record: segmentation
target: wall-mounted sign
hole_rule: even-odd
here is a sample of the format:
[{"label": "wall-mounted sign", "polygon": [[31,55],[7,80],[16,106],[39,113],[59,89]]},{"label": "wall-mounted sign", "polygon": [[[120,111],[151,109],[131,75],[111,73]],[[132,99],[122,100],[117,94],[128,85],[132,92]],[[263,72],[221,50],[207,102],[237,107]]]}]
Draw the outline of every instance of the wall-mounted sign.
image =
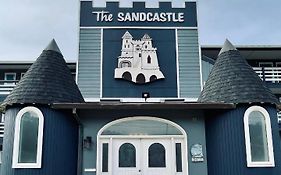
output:
[{"label": "wall-mounted sign", "polygon": [[143,84],[155,81],[158,79],[163,79],[164,77],[163,73],[160,71],[158,62],[157,53],[157,48],[153,47],[152,42],[152,38],[148,34],[144,34],[144,36],[139,40],[133,40],[133,37],[127,30],[122,37],[122,43],[121,54],[118,58],[118,66],[115,70],[115,78],[119,79],[121,78],[139,84]]},{"label": "wall-mounted sign", "polygon": [[180,27],[197,27],[196,2],[185,2],[185,8],[172,8],[171,2],[159,2],[159,8],[145,8],[145,2],[134,2],[132,8],[120,8],[118,2],[107,2],[104,8],[93,7],[92,1],[81,1],[81,11],[80,26],[82,27],[117,26],[143,26]]},{"label": "wall-mounted sign", "polygon": [[201,144],[194,144],[193,146],[192,144],[191,150],[192,162],[202,162],[204,161],[203,152],[203,148]]},{"label": "wall-mounted sign", "polygon": [[[80,41],[78,78],[79,86],[85,97],[94,98],[127,98],[129,99],[142,98],[142,94],[146,92],[150,94],[150,98],[178,98],[193,97],[193,91],[200,91],[200,72],[200,68],[197,26],[197,9],[195,0],[181,3],[180,7],[171,2],[159,2],[157,7],[148,6],[148,2],[134,2],[126,8],[121,2],[103,1],[105,6],[95,6],[96,2],[82,0],[80,4]],[[100,89],[99,93],[96,89]],[[88,83],[88,78],[91,78]]]}]

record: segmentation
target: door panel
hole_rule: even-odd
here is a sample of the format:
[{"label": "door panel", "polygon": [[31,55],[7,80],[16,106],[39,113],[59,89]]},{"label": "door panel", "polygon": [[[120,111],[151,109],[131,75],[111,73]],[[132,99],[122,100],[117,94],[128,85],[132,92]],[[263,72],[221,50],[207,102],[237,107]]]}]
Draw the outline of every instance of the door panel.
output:
[{"label": "door panel", "polygon": [[[178,172],[182,172],[181,161],[182,160],[180,155],[180,160],[176,160],[176,148],[174,141],[170,138],[127,138],[129,139],[123,138],[114,138],[112,141],[112,175],[172,175]],[[178,154],[183,154],[182,153],[181,148],[178,148]],[[178,166],[179,163],[179,169]]]},{"label": "door panel", "polygon": [[172,174],[171,170],[174,165],[172,160],[173,160],[171,148],[171,139],[142,139],[141,142],[142,147],[143,151],[143,156],[142,171],[142,175],[170,175]]},{"label": "door panel", "polygon": [[112,150],[113,148],[113,163],[112,161],[113,169],[113,175],[139,175],[140,165],[140,139],[113,139],[112,145],[113,144]]}]

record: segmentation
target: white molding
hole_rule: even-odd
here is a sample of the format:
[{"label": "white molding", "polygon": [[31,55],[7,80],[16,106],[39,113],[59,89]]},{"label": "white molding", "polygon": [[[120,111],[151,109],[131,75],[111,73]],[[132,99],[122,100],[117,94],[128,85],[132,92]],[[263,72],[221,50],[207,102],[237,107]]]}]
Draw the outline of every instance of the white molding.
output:
[{"label": "white molding", "polygon": [[116,120],[113,121],[107,124],[100,129],[97,135],[99,136],[97,137],[101,136],[101,133],[107,128],[118,123],[120,123],[128,121],[141,120],[145,120],[158,121],[160,122],[169,124],[175,127],[176,128],[185,136],[187,135],[185,131],[182,127],[175,123],[169,120],[164,119],[155,117],[143,116],[135,116],[133,117],[128,117]]},{"label": "white molding", "polygon": [[[183,154],[182,164],[183,172],[181,173],[188,175],[188,153],[187,134],[183,128],[177,124],[169,120],[155,117],[143,116],[137,116],[133,117],[128,117],[120,119],[110,122],[105,125],[98,131],[97,138],[97,157],[96,161],[97,175],[106,174],[112,175],[112,139],[116,139],[120,138],[127,139],[136,138],[141,139],[139,138],[148,139],[154,139],[173,138],[178,141],[176,142],[182,143],[182,156]],[[127,121],[132,121],[134,120],[150,120],[157,121],[169,124],[177,128],[182,134],[183,135],[156,135],[158,136],[152,135],[125,135],[123,136],[111,135],[105,136],[100,134],[109,127],[115,124]],[[101,162],[102,152],[101,154],[102,148],[101,150],[102,143],[109,143],[109,147],[108,160],[109,161],[108,168],[108,172],[104,173],[101,172]]]},{"label": "white molding", "polygon": [[197,27],[158,27],[146,26],[148,27],[142,26],[105,26],[89,27],[84,27],[80,26],[80,29],[187,29],[194,30],[199,28]]},{"label": "white molding", "polygon": [[202,70],[203,72],[202,67],[202,55],[201,51],[200,38],[199,32],[200,28],[199,25],[200,27],[199,20],[199,8],[200,8],[198,4],[197,2],[196,5],[196,14],[197,12],[196,16],[197,24],[198,29],[197,27],[197,32],[198,38],[197,36],[198,42],[199,58],[200,78],[200,87],[201,85],[200,94],[203,89],[204,84],[203,83],[203,74]]},{"label": "white molding", "polygon": [[103,94],[102,95],[103,88],[102,84],[103,86],[103,32],[104,34],[103,28],[100,29],[101,31],[100,30],[101,34],[101,50],[100,55],[101,53],[100,58],[100,93],[99,97],[102,98]]},{"label": "white molding", "polygon": [[179,47],[178,38],[178,29],[175,29],[175,35],[176,51],[176,66],[177,82],[177,97],[180,98],[180,84],[179,79],[180,81],[179,76],[180,76],[179,73],[179,50],[178,45]]},{"label": "white molding", "polygon": [[[268,112],[263,107],[257,106],[252,106],[247,109],[244,115],[244,129],[245,135],[246,153],[247,163],[247,167],[275,167],[274,155],[272,139],[272,131],[270,117]],[[266,130],[267,138],[267,143],[268,143],[267,147],[269,159],[269,161],[263,162],[256,162],[252,161],[251,148],[250,138],[249,125],[249,115],[255,111],[261,112],[265,119]]]},{"label": "white molding", "polygon": [[93,0],[80,0],[80,2],[92,2],[92,7],[97,8],[106,8],[107,6],[107,2],[114,2],[118,3],[118,7],[121,8],[133,8],[133,5],[136,1],[136,3],[140,2],[145,3],[145,8],[157,8],[155,9],[159,8],[159,3],[163,2],[167,2],[171,3],[171,7],[172,9],[177,8],[183,9],[186,8],[186,2],[197,2],[197,0],[181,0],[182,2],[183,3],[179,5],[175,5],[173,1],[176,1],[174,0],[158,0],[155,2],[157,3],[152,5],[148,3],[151,0],[123,0],[123,2],[122,2],[119,0],[94,0],[96,1],[100,1],[100,4],[96,6]]},{"label": "white molding", "polygon": [[96,172],[96,169],[94,168],[86,168],[85,167],[84,172]]},{"label": "white molding", "polygon": [[150,138],[149,139],[153,138],[158,139],[169,138],[173,137],[171,138],[184,138],[184,135],[100,135],[99,138],[102,139],[107,139],[111,138],[116,139],[130,139],[139,138],[146,139]]},{"label": "white molding", "polygon": [[144,98],[125,98],[119,97],[121,98],[85,98],[84,100],[87,102],[101,102],[102,100],[107,101],[105,100],[111,101],[109,100],[118,101],[118,100],[122,103],[128,103],[132,102],[141,103],[164,103],[166,100],[171,101],[183,100],[183,102],[197,102],[198,98],[176,98],[171,97],[155,98],[148,98],[147,97],[146,102]]},{"label": "white molding", "polygon": [[[41,168],[42,160],[42,153],[43,137],[43,133],[44,117],[42,113],[38,108],[30,106],[29,106],[20,110],[17,115],[15,121],[14,140],[13,153],[12,164],[12,168]],[[37,152],[36,163],[19,163],[18,160],[19,152],[20,128],[20,124],[22,117],[26,112],[32,112],[36,114],[39,119],[38,133],[37,146]]]}]

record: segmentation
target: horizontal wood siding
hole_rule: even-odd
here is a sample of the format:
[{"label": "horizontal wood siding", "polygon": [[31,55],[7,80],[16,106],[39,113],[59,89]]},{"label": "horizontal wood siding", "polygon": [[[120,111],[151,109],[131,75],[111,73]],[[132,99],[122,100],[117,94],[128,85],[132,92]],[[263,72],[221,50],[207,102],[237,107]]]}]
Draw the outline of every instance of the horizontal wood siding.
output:
[{"label": "horizontal wood siding", "polygon": [[213,66],[214,65],[206,61],[202,60],[202,80],[203,78],[202,82],[203,80],[203,86],[207,80],[211,70]]},{"label": "horizontal wood siding", "polygon": [[99,98],[100,96],[100,75],[101,53],[101,30],[99,29],[80,29],[79,54],[78,66],[78,70],[77,74],[78,78],[77,80],[78,86],[84,98]]},{"label": "horizontal wood siding", "polygon": [[269,106],[265,107],[269,113],[271,118],[273,139],[274,152],[275,162],[276,166],[272,168],[247,168],[245,143],[243,118],[246,110],[249,106],[239,106],[237,109],[223,112],[211,113],[206,114],[206,128],[207,148],[208,170],[208,175],[280,175],[281,169],[281,151],[280,138],[279,134],[275,108]]},{"label": "horizontal wood siding", "polygon": [[194,30],[178,30],[178,51],[179,73],[179,79],[180,97],[183,98],[198,98],[201,90],[201,85],[200,80],[201,82],[200,73],[200,63],[199,52],[198,33],[196,29]]},{"label": "horizontal wood siding", "polygon": [[78,127],[71,113],[69,114],[49,109],[48,107],[40,107],[39,109],[41,110],[44,116],[44,124],[43,143],[42,164],[42,168],[38,169],[34,168],[28,169],[13,169],[12,166],[13,140],[14,142],[14,130],[15,118],[18,112],[22,108],[12,108],[7,110],[5,116],[5,128],[3,148],[2,164],[1,171],[1,175],[77,175],[77,162],[78,148]]}]

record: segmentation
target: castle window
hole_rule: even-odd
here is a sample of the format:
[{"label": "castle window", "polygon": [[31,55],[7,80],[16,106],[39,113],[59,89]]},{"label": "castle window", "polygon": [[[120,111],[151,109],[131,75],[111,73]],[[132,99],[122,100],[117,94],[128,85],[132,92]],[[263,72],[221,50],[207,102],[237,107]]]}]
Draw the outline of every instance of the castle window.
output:
[{"label": "castle window", "polygon": [[139,57],[141,57],[141,53],[139,53]]},{"label": "castle window", "polygon": [[15,122],[14,142],[13,153],[12,168],[41,168],[42,153],[43,131],[43,126],[44,118],[42,112],[38,108],[32,107],[25,107],[19,111],[16,117]]},{"label": "castle window", "polygon": [[149,55],[147,58],[147,63],[150,64],[151,64],[151,57]]},{"label": "castle window", "polygon": [[273,167],[275,166],[274,159],[272,139],[271,124],[269,115],[267,111],[263,108],[259,106],[253,106],[249,108],[245,111],[244,118],[244,122],[245,140],[246,146],[247,166],[250,167]]},{"label": "castle window", "polygon": [[146,50],[147,49],[147,45],[145,45]]}]

